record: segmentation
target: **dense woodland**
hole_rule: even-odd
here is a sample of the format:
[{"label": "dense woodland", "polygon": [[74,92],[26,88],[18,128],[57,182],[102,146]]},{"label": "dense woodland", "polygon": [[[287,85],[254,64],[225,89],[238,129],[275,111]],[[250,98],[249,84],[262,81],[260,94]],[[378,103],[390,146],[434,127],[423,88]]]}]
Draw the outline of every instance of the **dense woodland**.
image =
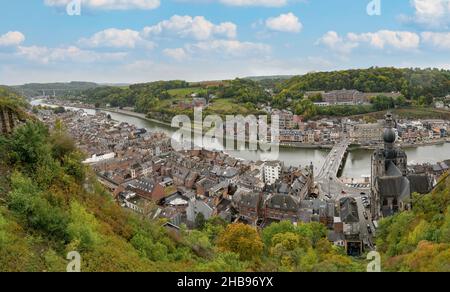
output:
[{"label": "dense woodland", "polygon": [[[208,220],[198,217],[196,230],[188,230],[183,227],[178,233],[163,227],[164,221],[151,221],[119,207],[108,192],[103,189],[90,169],[81,163],[83,156],[77,149],[73,140],[66,133],[63,125],[58,122],[50,129],[30,117],[27,123],[17,128],[12,135],[0,135],[0,271],[65,271],[68,261],[64,260],[69,251],[79,251],[82,257],[82,271],[364,271],[367,263],[364,258],[349,258],[341,248],[333,246],[326,238],[327,229],[319,223],[302,224],[296,227],[289,222],[274,223],[262,231],[243,224],[227,224],[217,217]],[[382,269],[396,271],[450,271],[450,179],[444,179],[432,194],[414,197],[413,211],[405,212],[381,221],[377,240],[378,248],[383,256]],[[21,102],[12,94],[3,89],[0,106],[12,104],[22,111]]]}]

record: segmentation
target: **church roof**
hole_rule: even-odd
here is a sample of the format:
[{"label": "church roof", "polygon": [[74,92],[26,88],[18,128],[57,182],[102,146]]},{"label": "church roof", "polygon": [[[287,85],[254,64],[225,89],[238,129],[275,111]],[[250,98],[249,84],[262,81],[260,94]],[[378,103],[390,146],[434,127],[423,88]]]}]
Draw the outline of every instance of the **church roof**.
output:
[{"label": "church roof", "polygon": [[378,184],[381,197],[394,197],[399,199],[404,200],[410,197],[411,192],[410,191],[411,189],[409,180],[405,177],[401,176],[393,177],[389,177],[385,176],[385,177],[378,178]]},{"label": "church roof", "polygon": [[431,187],[430,183],[430,179],[428,175],[426,174],[412,174],[408,176],[411,186],[411,193],[427,194],[431,191],[430,188]]},{"label": "church roof", "polygon": [[398,176],[402,176],[402,173],[398,167],[391,161],[389,162],[388,163],[386,172],[386,176],[396,177]]}]

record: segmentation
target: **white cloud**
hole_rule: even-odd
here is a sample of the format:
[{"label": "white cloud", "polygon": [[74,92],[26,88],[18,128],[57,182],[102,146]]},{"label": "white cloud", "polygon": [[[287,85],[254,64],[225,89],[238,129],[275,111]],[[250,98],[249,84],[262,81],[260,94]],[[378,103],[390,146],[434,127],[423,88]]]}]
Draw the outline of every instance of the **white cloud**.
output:
[{"label": "white cloud", "polygon": [[195,16],[197,17],[173,15],[169,20],[165,20],[153,26],[145,27],[143,31],[145,36],[164,35],[174,35],[178,37],[191,38],[198,40],[206,40],[211,38],[214,36],[220,36],[228,38],[235,38],[237,34],[237,27],[234,23],[228,22],[224,22],[217,25],[209,21],[202,16]]},{"label": "white cloud", "polygon": [[297,16],[290,12],[290,13],[285,14],[281,14],[281,15],[277,17],[273,17],[266,20],[266,27],[273,31],[292,32],[296,33],[300,32],[303,26],[301,22],[299,20]]},{"label": "white cloud", "polygon": [[188,54],[186,53],[185,49],[181,48],[176,48],[172,49],[168,48],[163,50],[164,55],[165,55],[177,61],[182,61],[187,59],[188,58]]},{"label": "white cloud", "polygon": [[321,37],[318,41],[317,43],[323,45],[332,50],[342,54],[349,54],[354,48],[358,47],[358,43],[352,42],[350,42],[339,36],[337,32],[333,31],[329,31]]},{"label": "white cloud", "polygon": [[102,47],[125,48],[129,48],[131,49],[137,46],[143,46],[147,48],[152,48],[156,45],[154,43],[143,39],[138,31],[127,29],[123,30],[112,28],[95,33],[91,38],[84,38],[79,41],[79,44],[89,47]]},{"label": "white cloud", "polygon": [[289,0],[220,0],[221,3],[232,6],[255,6],[274,7],[281,7],[287,5],[288,1]]},{"label": "white cloud", "polygon": [[433,32],[422,32],[421,35],[423,43],[428,44],[442,50],[450,50],[450,32],[441,33]]},{"label": "white cloud", "polygon": [[188,50],[192,52],[199,52],[197,51],[215,53],[225,56],[238,57],[242,57],[250,55],[254,56],[263,54],[262,55],[270,53],[271,49],[269,45],[259,43],[247,42],[242,42],[235,40],[213,40],[209,41],[205,41],[192,44],[187,46]]},{"label": "white cloud", "polygon": [[388,46],[396,49],[403,50],[413,50],[418,48],[420,44],[420,36],[413,32],[403,31],[399,31],[381,30],[373,33],[372,32],[359,34],[351,33],[347,34],[347,38],[350,42],[359,43],[364,42],[369,44],[371,46],[379,49],[383,49]]},{"label": "white cloud", "polygon": [[406,20],[412,22],[429,27],[437,28],[442,27],[447,27],[450,22],[450,0],[411,0],[411,4],[415,10],[415,14],[414,17],[406,17]]},{"label": "white cloud", "polygon": [[101,53],[87,50],[83,50],[77,47],[73,46],[56,48],[52,48],[37,46],[19,46],[17,49],[16,55],[38,63],[45,64],[59,62],[65,62],[69,61],[79,63],[88,63],[102,61],[122,60],[128,54],[119,52],[117,53]]},{"label": "white cloud", "polygon": [[419,48],[420,44],[420,38],[418,34],[406,31],[397,31],[381,30],[377,32],[361,33],[362,34],[349,33],[344,37],[339,36],[337,32],[331,30],[319,39],[318,43],[323,45],[336,52],[346,54],[351,53],[352,50],[358,47],[362,44],[367,44],[371,47],[378,49],[392,48],[398,50],[415,50]]},{"label": "white cloud", "polygon": [[15,46],[19,45],[24,42],[25,38],[25,37],[21,32],[15,31],[10,31],[3,35],[0,35],[0,47],[5,46],[3,47],[10,46]]},{"label": "white cloud", "polygon": [[[149,10],[158,8],[160,5],[160,0],[82,0],[82,7],[84,5],[90,8],[96,9],[115,10],[121,10],[136,9]],[[73,0],[45,0],[45,4],[48,6],[52,6],[63,7],[69,4]]]}]

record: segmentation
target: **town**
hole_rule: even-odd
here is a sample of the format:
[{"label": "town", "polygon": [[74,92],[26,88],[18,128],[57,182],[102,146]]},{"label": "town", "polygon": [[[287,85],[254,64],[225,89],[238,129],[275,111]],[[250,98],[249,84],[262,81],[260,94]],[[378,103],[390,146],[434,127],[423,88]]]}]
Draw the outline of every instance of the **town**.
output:
[{"label": "town", "polygon": [[[166,133],[154,132],[125,123],[114,121],[108,113],[98,111],[92,116],[81,109],[58,112],[44,107],[37,110],[38,117],[52,128],[59,121],[88,156],[85,162],[94,169],[100,182],[110,191],[114,199],[123,207],[150,219],[164,219],[168,228],[178,230],[184,225],[193,230],[215,215],[228,222],[241,222],[260,228],[285,220],[298,224],[318,221],[329,229],[328,239],[336,245],[344,247],[349,255],[361,255],[363,251],[373,249],[378,218],[409,208],[408,199],[414,193],[426,194],[438,183],[439,177],[449,170],[450,160],[435,164],[407,165],[406,156],[399,146],[405,143],[445,143],[450,124],[445,120],[399,120],[395,124],[390,114],[384,119],[371,124],[361,121],[323,119],[319,121],[303,122],[287,111],[277,112],[280,116],[280,131],[294,131],[307,137],[307,144],[328,145],[331,150],[319,173],[315,173],[313,163],[296,167],[285,166],[282,161],[248,161],[234,158],[222,152],[204,149],[175,152]],[[358,186],[338,177],[349,146],[353,144],[380,150],[375,151],[371,176]]]}]

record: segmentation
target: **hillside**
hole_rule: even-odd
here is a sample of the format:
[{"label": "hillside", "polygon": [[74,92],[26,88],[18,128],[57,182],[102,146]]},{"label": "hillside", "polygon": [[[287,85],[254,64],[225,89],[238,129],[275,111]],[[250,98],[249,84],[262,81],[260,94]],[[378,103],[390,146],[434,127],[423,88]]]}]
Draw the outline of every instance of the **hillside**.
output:
[{"label": "hillside", "polygon": [[382,221],[378,233],[377,245],[378,249],[383,255],[383,270],[390,271],[424,272],[425,271],[450,271],[450,177],[447,176],[431,194],[424,196],[415,195],[413,202],[413,210],[395,215]]},{"label": "hillside", "polygon": [[292,93],[300,91],[327,91],[345,89],[355,89],[364,92],[401,92],[407,99],[416,99],[422,96],[442,97],[450,93],[450,71],[437,69],[412,69],[382,68],[374,67],[376,68],[349,70],[326,72],[316,72],[294,77],[280,84],[279,92]]},{"label": "hillside", "polygon": [[0,135],[0,271],[64,271],[67,265],[66,256],[68,252],[77,251],[82,256],[81,271],[235,271],[284,270],[362,270],[359,263],[345,256],[343,250],[335,249],[326,239],[326,229],[320,224],[306,224],[298,227],[286,222],[272,226],[260,234],[250,227],[242,224],[227,225],[217,217],[202,223],[198,230],[189,231],[183,229],[176,233],[165,228],[162,221],[151,221],[121,208],[100,185],[91,170],[82,164],[83,154],[78,151],[72,139],[65,134],[64,127],[58,122],[51,131],[39,122],[29,119],[27,123],[16,128],[12,135]]},{"label": "hillside", "polygon": [[41,96],[45,93],[47,95],[53,96],[54,94],[58,96],[66,96],[71,97],[76,96],[82,93],[83,91],[101,86],[91,82],[70,82],[68,83],[33,83],[15,86],[12,87],[15,91],[27,97],[32,97]]}]

